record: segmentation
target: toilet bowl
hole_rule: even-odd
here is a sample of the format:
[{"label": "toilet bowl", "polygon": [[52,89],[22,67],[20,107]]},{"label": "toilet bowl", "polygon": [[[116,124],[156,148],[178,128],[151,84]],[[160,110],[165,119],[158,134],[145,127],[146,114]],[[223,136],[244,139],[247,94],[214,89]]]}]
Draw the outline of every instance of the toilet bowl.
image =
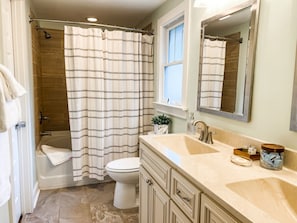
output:
[{"label": "toilet bowl", "polygon": [[125,158],[116,160],[109,162],[106,166],[106,170],[108,174],[112,179],[116,181],[114,196],[114,200],[113,204],[116,208],[123,209],[133,208],[138,206],[138,203],[136,187],[139,181],[139,168],[140,164],[139,157],[133,157],[129,158]]}]

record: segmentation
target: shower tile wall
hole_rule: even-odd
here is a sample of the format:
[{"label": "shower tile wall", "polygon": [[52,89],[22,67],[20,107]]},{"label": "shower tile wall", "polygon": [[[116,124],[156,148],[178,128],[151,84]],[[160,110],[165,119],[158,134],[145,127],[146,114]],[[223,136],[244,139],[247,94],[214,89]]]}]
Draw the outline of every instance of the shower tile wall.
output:
[{"label": "shower tile wall", "polygon": [[[62,30],[44,29],[51,35],[51,39],[45,39],[42,28],[37,31],[34,28],[32,38],[33,51],[34,81],[35,108],[35,116],[36,142],[39,142],[39,131],[52,131],[69,130],[69,121],[67,101],[65,72],[64,61],[64,34]],[[40,110],[44,116],[49,116],[49,119],[44,121],[42,125],[40,126],[38,118]],[[38,42],[36,39],[36,34],[38,37]]]},{"label": "shower tile wall", "polygon": [[[239,55],[239,50],[240,44],[237,42],[227,42],[226,45],[226,55],[225,66],[223,88],[222,99],[221,110],[224,111],[233,113],[235,111],[236,101],[237,78],[238,69]],[[238,32],[239,33],[235,33],[228,36],[227,37],[235,39],[239,39],[240,37],[240,33]]]},{"label": "shower tile wall", "polygon": [[40,51],[41,64],[42,82],[42,111],[44,115],[49,117],[49,120],[44,122],[43,128],[45,131],[52,130],[56,131],[59,130],[69,130],[69,121],[67,101],[66,84],[65,72],[64,55],[64,32],[60,30],[56,30],[46,29],[47,32],[51,34],[51,38],[45,40],[44,33],[39,31]]},{"label": "shower tile wall", "polygon": [[34,91],[34,114],[35,120],[34,118],[35,124],[35,137],[36,143],[38,143],[40,139],[40,137],[39,132],[43,130],[39,127],[41,127],[38,120],[39,112],[41,109],[41,98],[42,93],[41,90],[41,75],[40,56],[39,35],[37,29],[36,31],[35,26],[36,24],[32,23],[31,25],[32,41],[32,51],[33,71]]}]

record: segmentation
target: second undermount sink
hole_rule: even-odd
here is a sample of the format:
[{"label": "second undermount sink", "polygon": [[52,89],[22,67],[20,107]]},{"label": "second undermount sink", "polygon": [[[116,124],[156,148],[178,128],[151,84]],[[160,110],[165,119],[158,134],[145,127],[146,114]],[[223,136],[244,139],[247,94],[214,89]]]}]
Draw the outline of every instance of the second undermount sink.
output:
[{"label": "second undermount sink", "polygon": [[154,140],[155,140],[163,146],[164,146],[172,151],[181,155],[190,155],[201,154],[218,152],[218,151],[207,145],[201,142],[186,135],[180,135],[168,134],[166,135],[162,135],[154,136]]},{"label": "second undermount sink", "polygon": [[297,186],[294,185],[277,178],[271,177],[269,178],[262,178],[253,180],[243,181],[227,184],[226,186],[233,191],[267,213],[272,216],[276,219],[281,222],[288,223],[297,223],[297,204],[296,200],[297,190]]}]

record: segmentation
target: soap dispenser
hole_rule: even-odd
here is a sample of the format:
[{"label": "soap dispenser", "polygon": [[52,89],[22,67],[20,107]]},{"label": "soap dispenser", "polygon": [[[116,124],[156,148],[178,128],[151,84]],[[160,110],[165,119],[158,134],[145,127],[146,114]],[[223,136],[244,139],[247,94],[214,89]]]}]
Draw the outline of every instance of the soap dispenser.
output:
[{"label": "soap dispenser", "polygon": [[193,135],[195,134],[195,128],[194,123],[195,119],[194,116],[194,112],[190,112],[188,117],[187,124],[187,133]]}]

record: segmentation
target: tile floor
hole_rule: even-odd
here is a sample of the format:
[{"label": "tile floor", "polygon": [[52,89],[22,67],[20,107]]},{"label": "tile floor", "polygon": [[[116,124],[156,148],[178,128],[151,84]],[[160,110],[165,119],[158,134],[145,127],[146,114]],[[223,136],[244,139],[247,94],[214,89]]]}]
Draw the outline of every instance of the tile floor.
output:
[{"label": "tile floor", "polygon": [[20,223],[138,223],[138,208],[122,210],[116,208],[112,205],[115,182],[107,183],[83,186],[51,190],[41,191],[37,205],[33,213],[25,215]]}]

